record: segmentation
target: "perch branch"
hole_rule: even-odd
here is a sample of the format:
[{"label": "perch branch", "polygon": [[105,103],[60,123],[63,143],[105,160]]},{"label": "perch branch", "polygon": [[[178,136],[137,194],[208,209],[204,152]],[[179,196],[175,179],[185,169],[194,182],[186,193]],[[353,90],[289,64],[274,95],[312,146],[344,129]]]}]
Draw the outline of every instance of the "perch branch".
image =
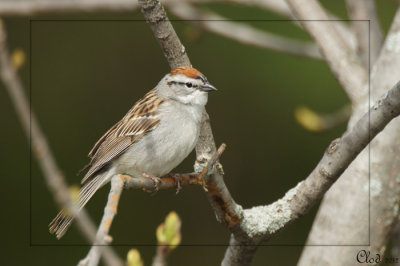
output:
[{"label": "perch branch", "polygon": [[183,19],[190,20],[194,19],[199,21],[192,21],[197,25],[199,25],[210,31],[228,38],[238,41],[239,43],[251,45],[258,47],[295,55],[309,57],[315,59],[322,59],[321,55],[315,45],[311,43],[307,43],[284,37],[257,29],[242,23],[228,21],[227,18],[220,16],[211,12],[204,12],[186,3],[181,3],[177,4],[169,4],[168,7],[175,15]]},{"label": "perch branch", "polygon": [[[104,250],[104,246],[108,245],[112,241],[112,237],[109,234],[113,220],[116,214],[120,197],[123,189],[141,189],[145,191],[154,191],[154,182],[152,179],[143,176],[139,177],[132,177],[128,175],[115,175],[111,181],[111,188],[108,197],[108,199],[101,222],[98,229],[94,243],[91,248],[86,257],[81,260],[78,265],[81,266],[94,266],[98,265],[101,254]],[[226,144],[222,144],[219,148],[208,162],[201,173],[197,174],[196,173],[186,174],[176,174],[174,175],[170,174],[160,178],[160,182],[157,186],[158,189],[172,189],[176,187],[176,180],[179,180],[180,186],[185,186],[195,184],[203,185],[202,180],[213,171],[214,166],[226,148]],[[160,250],[161,253],[162,248]]]},{"label": "perch branch", "polygon": [[[17,114],[22,124],[24,130],[32,145],[32,150],[43,173],[47,185],[54,197],[60,207],[67,206],[69,210],[78,215],[75,205],[71,202],[69,190],[65,182],[61,171],[58,167],[47,141],[40,127],[35,114],[30,108],[22,83],[14,67],[11,62],[6,42],[6,31],[2,21],[0,21],[0,72],[1,78],[5,86],[16,109]],[[95,232],[95,226],[86,212],[82,211],[76,218],[78,227],[86,238],[90,241],[94,240]],[[104,253],[104,257],[108,265],[120,265],[122,264],[117,256],[109,247]]]},{"label": "perch branch", "polygon": [[[362,95],[366,94],[367,88],[367,73],[359,61],[356,53],[344,42],[343,38],[338,32],[331,21],[327,21],[329,18],[322,6],[315,0],[285,0],[288,4],[297,18],[302,20],[301,23],[315,40],[333,73],[339,81],[353,103],[358,101]],[[319,20],[317,21],[305,21],[307,20]]]},{"label": "perch branch", "polygon": [[[160,178],[160,183],[157,185],[158,189],[172,189],[176,187],[176,181],[178,180],[181,186],[186,186],[194,184],[198,184],[203,185],[202,179],[205,178],[214,171],[213,169],[215,165],[226,148],[226,144],[221,144],[218,149],[201,172],[202,173],[176,174],[169,174]],[[120,175],[124,182],[124,189],[141,189],[145,191],[150,191],[154,190],[154,182],[150,179],[146,177],[132,177],[128,175]]]}]

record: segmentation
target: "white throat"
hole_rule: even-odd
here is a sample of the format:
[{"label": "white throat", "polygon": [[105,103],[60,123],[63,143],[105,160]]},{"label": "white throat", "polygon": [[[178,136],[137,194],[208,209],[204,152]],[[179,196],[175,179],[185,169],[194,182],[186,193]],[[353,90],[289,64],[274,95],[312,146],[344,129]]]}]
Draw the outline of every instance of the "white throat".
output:
[{"label": "white throat", "polygon": [[208,100],[208,93],[203,91],[197,90],[192,93],[187,95],[177,95],[173,98],[177,101],[183,104],[188,105],[196,105],[204,107],[206,104]]}]

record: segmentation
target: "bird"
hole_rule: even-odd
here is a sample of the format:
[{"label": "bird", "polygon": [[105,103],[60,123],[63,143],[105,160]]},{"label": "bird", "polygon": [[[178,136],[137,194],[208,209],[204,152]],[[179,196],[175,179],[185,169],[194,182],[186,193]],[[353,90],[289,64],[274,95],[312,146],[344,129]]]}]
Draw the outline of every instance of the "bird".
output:
[{"label": "bird", "polygon": [[[184,160],[194,148],[199,136],[203,112],[208,99],[208,92],[217,90],[200,71],[192,67],[179,67],[171,71],[162,78],[160,82],[132,107],[123,118],[108,130],[95,144],[89,153],[90,162],[81,171],[88,170],[81,181],[82,186],[79,192],[79,198],[77,205],[79,212],[100,188],[111,181],[112,177],[119,174],[127,174],[133,176],[143,176],[151,178],[157,183],[158,178],[167,174]],[[75,217],[63,208],[49,225],[49,231],[59,239],[64,235]]]}]

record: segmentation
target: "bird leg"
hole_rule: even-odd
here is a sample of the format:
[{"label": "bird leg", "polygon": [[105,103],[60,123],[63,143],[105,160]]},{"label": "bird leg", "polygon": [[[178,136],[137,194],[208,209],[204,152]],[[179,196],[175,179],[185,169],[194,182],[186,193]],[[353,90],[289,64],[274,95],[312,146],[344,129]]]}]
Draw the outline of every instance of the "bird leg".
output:
[{"label": "bird leg", "polygon": [[198,183],[202,186],[205,191],[208,191],[206,183],[204,178],[208,171],[209,167],[209,165],[208,165],[203,168],[202,172],[197,175]]},{"label": "bird leg", "polygon": [[[181,179],[184,179],[185,177],[185,176],[181,174],[176,174],[170,173],[165,176],[165,177],[169,177],[173,179],[174,179],[176,188],[176,194],[178,194],[182,188],[181,183]],[[188,175],[190,175],[189,173]]]}]

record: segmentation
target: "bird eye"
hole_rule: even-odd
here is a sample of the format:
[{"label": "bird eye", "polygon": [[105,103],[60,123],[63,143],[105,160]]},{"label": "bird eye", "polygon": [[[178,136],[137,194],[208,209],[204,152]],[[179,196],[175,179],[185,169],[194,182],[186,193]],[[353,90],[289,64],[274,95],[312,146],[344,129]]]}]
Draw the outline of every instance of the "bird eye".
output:
[{"label": "bird eye", "polygon": [[187,81],[186,85],[189,89],[190,88],[193,86],[192,83],[188,82]]}]

